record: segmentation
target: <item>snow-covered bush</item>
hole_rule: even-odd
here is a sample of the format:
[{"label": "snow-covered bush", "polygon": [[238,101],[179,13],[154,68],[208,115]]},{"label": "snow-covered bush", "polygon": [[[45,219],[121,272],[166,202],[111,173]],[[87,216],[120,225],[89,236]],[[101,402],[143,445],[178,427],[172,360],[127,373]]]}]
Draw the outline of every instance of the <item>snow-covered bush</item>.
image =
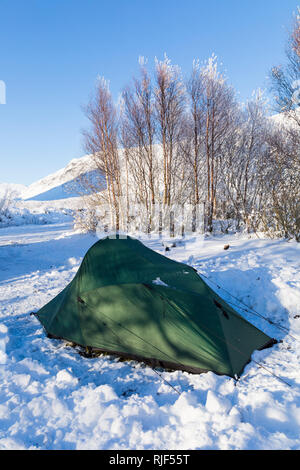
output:
[{"label": "snow-covered bush", "polygon": [[6,219],[10,219],[10,215],[9,211],[11,207],[13,204],[14,198],[14,194],[11,190],[7,189],[6,190],[1,196],[0,194],[0,223]]},{"label": "snow-covered bush", "polygon": [[0,213],[0,228],[5,227],[11,226],[32,225],[40,225],[52,223],[56,223],[60,222],[66,218],[72,216],[72,210],[67,210],[63,211],[51,209],[40,209],[35,212],[25,207],[15,201],[11,201],[13,202],[6,206],[3,204],[3,208]]},{"label": "snow-covered bush", "polygon": [[95,210],[93,207],[83,209],[79,209],[74,212],[74,229],[77,230],[84,232],[82,233],[95,232],[98,224],[98,219],[97,221]]}]

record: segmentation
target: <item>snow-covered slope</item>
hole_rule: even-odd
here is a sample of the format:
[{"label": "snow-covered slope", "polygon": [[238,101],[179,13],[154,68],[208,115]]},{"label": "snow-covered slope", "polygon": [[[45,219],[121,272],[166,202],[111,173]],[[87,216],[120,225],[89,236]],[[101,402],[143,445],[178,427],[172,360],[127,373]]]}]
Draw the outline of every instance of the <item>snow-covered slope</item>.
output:
[{"label": "snow-covered slope", "polygon": [[85,155],[83,157],[71,160],[67,166],[33,183],[22,192],[22,198],[25,200],[50,201],[54,200],[65,199],[72,197],[78,197],[80,192],[80,188],[77,181],[78,177],[85,175],[91,175],[95,169],[95,165],[90,155]]},{"label": "snow-covered slope", "polygon": [[89,194],[94,190],[105,189],[105,179],[96,169],[93,161],[90,155],[86,155],[80,158],[74,159],[65,167],[35,182],[28,186],[17,184],[0,183],[0,209],[2,209],[0,220],[0,228],[9,226],[18,225],[52,223],[55,221],[64,220],[66,215],[70,217],[74,210],[82,209],[83,205],[83,201],[82,194]]},{"label": "snow-covered slope", "polygon": [[[295,120],[291,117],[290,117],[285,113],[281,112],[283,113],[278,113],[273,115],[270,117],[271,121],[272,122],[276,125],[280,127],[291,128],[297,128],[297,124]],[[295,111],[297,119],[299,118],[299,122],[300,120],[300,109]]]}]

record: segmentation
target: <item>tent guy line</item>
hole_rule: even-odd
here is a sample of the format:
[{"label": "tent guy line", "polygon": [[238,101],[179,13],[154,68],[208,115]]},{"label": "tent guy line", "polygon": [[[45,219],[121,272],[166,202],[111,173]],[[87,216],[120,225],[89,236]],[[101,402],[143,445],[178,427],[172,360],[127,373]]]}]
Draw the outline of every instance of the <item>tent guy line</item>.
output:
[{"label": "tent guy line", "polygon": [[237,297],[232,294],[209,277],[204,274],[200,271],[197,271],[200,275],[207,279],[210,282],[214,284],[217,288],[222,290],[235,299],[241,304],[245,306],[245,308],[241,307],[241,306],[230,301],[226,301],[230,304],[241,309],[248,313],[251,313],[261,318],[266,321],[273,326],[274,326],[286,333],[286,334],[294,340],[300,343],[300,338],[298,338],[290,334],[288,329],[285,327],[269,319],[246,304],[241,300]]}]

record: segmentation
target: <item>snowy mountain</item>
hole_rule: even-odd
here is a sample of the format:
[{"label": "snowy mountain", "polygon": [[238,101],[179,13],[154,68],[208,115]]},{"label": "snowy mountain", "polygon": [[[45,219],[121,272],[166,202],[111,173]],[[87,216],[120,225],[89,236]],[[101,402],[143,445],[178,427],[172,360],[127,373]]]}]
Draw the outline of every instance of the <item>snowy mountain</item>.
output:
[{"label": "snowy mountain", "polygon": [[[289,117],[286,113],[282,112],[282,113],[275,114],[271,116],[271,120],[272,122],[280,127],[284,127],[289,128],[297,127],[296,122],[293,118]],[[296,110],[296,117],[300,119],[300,109],[298,110]]]},{"label": "snowy mountain", "polygon": [[[71,160],[65,167],[27,186],[20,184],[16,184],[0,183],[0,228],[15,225],[40,224],[55,223],[62,220],[72,219],[73,212],[84,207],[84,199],[80,196],[89,194],[100,187],[105,190],[105,179],[96,169],[90,154],[83,157]],[[89,185],[85,185],[87,181]]]},{"label": "snowy mountain", "polygon": [[71,160],[67,166],[33,183],[24,190],[21,195],[22,199],[26,200],[45,201],[50,201],[78,197],[80,194],[80,186],[78,178],[82,176],[92,176],[95,171],[95,165],[90,155],[85,155],[83,157]]}]

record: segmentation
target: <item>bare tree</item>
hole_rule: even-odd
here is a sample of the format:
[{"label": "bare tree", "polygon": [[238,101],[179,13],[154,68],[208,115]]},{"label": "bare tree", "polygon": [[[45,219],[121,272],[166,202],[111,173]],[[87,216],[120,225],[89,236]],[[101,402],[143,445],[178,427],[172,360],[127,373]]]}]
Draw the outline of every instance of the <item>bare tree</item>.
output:
[{"label": "bare tree", "polygon": [[237,107],[233,90],[227,83],[223,75],[219,72],[215,56],[212,56],[204,67],[198,68],[199,80],[201,84],[201,92],[198,98],[200,101],[200,112],[202,112],[203,126],[203,150],[205,158],[206,170],[206,196],[207,218],[207,227],[209,231],[213,230],[212,220],[217,208],[217,192],[223,163],[224,151],[226,141],[235,130],[236,113]]},{"label": "bare tree", "polygon": [[[143,204],[146,209],[149,219],[149,230],[151,230],[152,218],[152,212],[157,196],[157,162],[154,147],[155,125],[153,105],[153,94],[151,80],[146,68],[144,61],[140,60],[141,68],[141,77],[133,79],[133,84],[125,88],[122,95],[123,99],[122,128],[122,142],[125,154],[126,172],[130,173],[131,179],[134,184],[137,201]],[[127,180],[127,185],[129,177],[129,174]]]},{"label": "bare tree", "polygon": [[300,242],[300,155],[299,151],[300,145],[300,131],[297,127],[288,125],[280,126],[276,125],[270,129],[268,136],[269,156],[268,172],[264,180],[265,188],[265,202],[262,213],[265,231],[289,238],[294,238]]},{"label": "bare tree", "polygon": [[232,205],[235,217],[238,222],[242,220],[246,226],[248,231],[254,228],[251,218],[252,214],[256,213],[261,204],[263,178],[265,177],[265,167],[267,162],[266,153],[266,136],[268,120],[266,114],[266,103],[261,92],[259,90],[252,100],[247,103],[244,110],[240,112],[235,131],[225,143],[225,162],[222,173],[225,185],[225,189],[228,197],[227,208]]},{"label": "bare tree", "polygon": [[269,195],[268,204],[264,213],[265,226],[286,237],[294,237],[300,242],[300,124],[300,8],[298,12],[288,42],[286,50],[287,63],[285,67],[272,67],[271,76],[277,109],[282,115],[281,124],[274,126],[268,136],[268,143],[270,151],[271,170],[266,181],[266,187]]},{"label": "bare tree", "polygon": [[196,206],[200,201],[199,188],[201,165],[203,165],[203,147],[204,139],[205,117],[205,103],[204,105],[205,87],[203,78],[199,70],[199,62],[194,60],[192,73],[187,85],[187,92],[189,97],[190,105],[189,121],[187,127],[188,131],[184,142],[185,154],[187,157],[192,170],[193,180],[193,199]]},{"label": "bare tree", "polygon": [[[120,169],[120,165],[118,149],[118,129],[117,112],[110,93],[107,81],[100,77],[97,83],[94,95],[85,109],[86,115],[90,122],[91,126],[89,130],[84,131],[85,141],[85,147],[88,152],[92,154],[96,166],[101,174],[105,175],[108,199],[112,218],[111,222],[118,232],[120,225],[120,218],[121,214],[120,201],[121,192]],[[115,216],[115,222],[113,219],[113,213]]]}]

